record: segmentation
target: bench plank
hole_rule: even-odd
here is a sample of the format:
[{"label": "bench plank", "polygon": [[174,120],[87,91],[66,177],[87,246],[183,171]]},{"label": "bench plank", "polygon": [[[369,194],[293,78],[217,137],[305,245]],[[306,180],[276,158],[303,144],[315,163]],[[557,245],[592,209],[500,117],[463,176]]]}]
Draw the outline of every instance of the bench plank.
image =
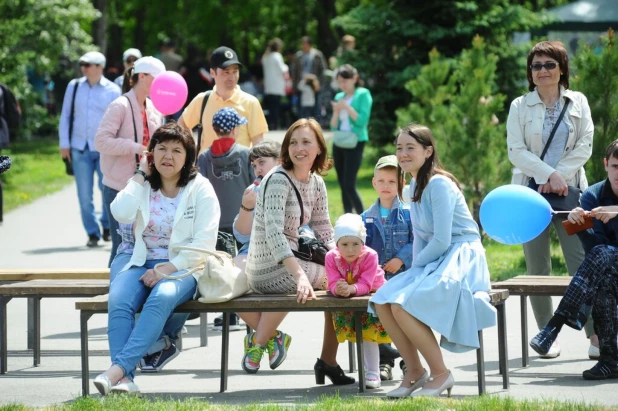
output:
[{"label": "bench plank", "polygon": [[517,276],[510,279],[492,284],[492,288],[496,288],[508,290],[511,295],[563,295],[571,281],[572,277],[568,276],[529,276],[523,275],[521,276]]},{"label": "bench plank", "polygon": [[25,281],[0,285],[0,295],[7,297],[22,296],[35,296],[40,297],[65,295],[70,296],[94,296],[108,293],[109,289],[109,280],[34,280],[30,281]]},{"label": "bench plank", "polygon": [[70,280],[78,279],[89,280],[109,280],[109,268],[103,268],[99,269],[0,269],[0,281],[25,281],[45,279]]}]

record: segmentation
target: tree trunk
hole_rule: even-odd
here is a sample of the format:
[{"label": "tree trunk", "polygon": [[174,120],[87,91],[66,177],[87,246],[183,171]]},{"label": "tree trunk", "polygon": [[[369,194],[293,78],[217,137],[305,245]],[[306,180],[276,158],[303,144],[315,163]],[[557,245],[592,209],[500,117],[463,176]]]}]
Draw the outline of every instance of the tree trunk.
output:
[{"label": "tree trunk", "polygon": [[320,0],[316,1],[315,16],[317,20],[317,37],[316,42],[319,48],[327,58],[333,55],[338,45],[338,40],[330,25],[330,21],[337,16],[334,0]]},{"label": "tree trunk", "polygon": [[93,22],[92,25],[93,40],[94,44],[98,46],[103,54],[106,54],[107,48],[107,18],[108,20],[107,11],[107,0],[93,0],[93,4],[96,9],[100,11],[101,17]]},{"label": "tree trunk", "polygon": [[145,17],[145,9],[146,5],[140,1],[140,6],[136,8],[135,15],[136,22],[134,35],[135,47],[142,51],[145,50],[145,37],[146,39],[144,27]]}]

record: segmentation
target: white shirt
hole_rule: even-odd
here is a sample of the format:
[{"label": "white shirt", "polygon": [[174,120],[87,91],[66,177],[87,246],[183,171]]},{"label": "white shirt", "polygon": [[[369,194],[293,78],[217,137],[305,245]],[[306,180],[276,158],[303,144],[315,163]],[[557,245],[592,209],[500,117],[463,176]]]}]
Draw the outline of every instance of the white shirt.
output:
[{"label": "white shirt", "polygon": [[276,95],[285,96],[285,84],[284,73],[288,72],[288,67],[284,62],[282,56],[279,52],[271,52],[263,56],[262,62],[264,77],[264,95]]},{"label": "white shirt", "polygon": [[[339,113],[339,119],[340,121],[339,130],[344,131],[352,131],[352,128],[349,119],[349,114],[347,110],[342,109]],[[344,98],[348,105],[351,105],[353,98],[353,96],[352,96],[348,98]]]}]

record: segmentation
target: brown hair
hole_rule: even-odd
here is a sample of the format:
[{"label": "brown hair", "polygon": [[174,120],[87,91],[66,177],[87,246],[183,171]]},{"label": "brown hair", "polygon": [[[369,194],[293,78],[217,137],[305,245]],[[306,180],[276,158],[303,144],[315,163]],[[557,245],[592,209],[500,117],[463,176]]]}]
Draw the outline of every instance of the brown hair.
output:
[{"label": "brown hair", "polygon": [[562,72],[559,83],[561,85],[567,90],[569,87],[569,60],[568,55],[563,43],[559,41],[544,41],[536,44],[529,53],[527,59],[527,77],[529,84],[529,91],[534,91],[535,87],[533,80],[531,66],[533,60],[536,55],[545,55],[557,61],[559,65],[559,68]]},{"label": "brown hair", "polygon": [[[406,134],[412,137],[421,145],[425,148],[432,147],[433,149],[432,153],[426,160],[419,170],[416,179],[416,184],[412,199],[412,202],[420,202],[423,192],[432,177],[437,174],[443,175],[451,179],[461,191],[461,186],[457,179],[450,173],[443,169],[438,157],[435,139],[430,129],[423,125],[412,123],[401,129],[399,134]],[[397,169],[402,170],[400,164]]]},{"label": "brown hair", "polygon": [[354,67],[349,64],[344,64],[338,68],[336,73],[337,77],[341,77],[344,79],[352,79],[355,75],[357,78],[355,83],[355,87],[360,87],[364,84],[363,83],[358,74],[358,71]]},{"label": "brown hair", "polygon": [[332,160],[328,156],[327,148],[322,129],[318,122],[312,118],[301,118],[291,125],[287,131],[281,146],[281,150],[280,159],[282,167],[286,170],[292,170],[294,166],[289,154],[289,147],[292,134],[298,129],[305,127],[310,128],[314,133],[320,149],[320,154],[316,157],[310,171],[322,176],[326,174],[324,173],[332,168]]},{"label": "brown hair", "polygon": [[[185,163],[182,168],[180,177],[177,183],[177,187],[185,187],[190,181],[196,177],[198,170],[195,165],[196,151],[196,145],[193,137],[188,129],[179,125],[175,122],[171,122],[162,126],[155,131],[152,136],[148,146],[148,151],[152,153],[157,144],[163,143],[169,141],[180,142],[185,149],[186,153]],[[160,174],[157,169],[153,166],[148,180],[153,190],[159,190],[162,184]]]},{"label": "brown hair", "polygon": [[281,151],[281,143],[274,141],[263,141],[251,147],[249,154],[249,161],[252,162],[260,158],[270,158],[279,159]]},{"label": "brown hair", "polygon": [[607,148],[605,154],[605,160],[610,161],[608,160],[612,157],[618,159],[618,139],[613,141],[612,141]]},{"label": "brown hair", "polygon": [[139,79],[139,73],[133,73],[134,69],[134,67],[132,66],[124,70],[123,78],[122,93],[124,94],[128,92],[138,83]]}]

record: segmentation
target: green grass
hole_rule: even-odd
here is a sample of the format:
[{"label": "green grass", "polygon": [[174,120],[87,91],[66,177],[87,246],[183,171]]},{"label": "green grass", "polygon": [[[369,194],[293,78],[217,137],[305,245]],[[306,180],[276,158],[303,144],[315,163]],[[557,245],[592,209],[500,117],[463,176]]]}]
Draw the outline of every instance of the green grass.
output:
[{"label": "green grass", "polygon": [[[423,398],[394,401],[381,398],[373,398],[353,397],[343,398],[336,395],[323,397],[315,403],[309,403],[305,400],[297,402],[293,405],[295,409],[318,410],[391,410],[413,411],[430,410],[434,411],[461,410],[469,411],[486,410],[527,410],[586,411],[609,410],[610,408],[597,405],[588,405],[581,403],[550,400],[517,400],[507,397],[490,396],[476,397],[468,397],[461,399],[441,399]],[[252,410],[261,411],[290,410],[290,404],[281,405],[265,403],[255,403],[241,406],[222,404],[212,404],[193,398],[180,400],[156,398],[152,399],[140,399],[128,396],[110,396],[105,398],[79,398],[73,402],[44,408],[48,410],[68,411],[105,410],[146,411],[172,410],[176,411],[193,410]],[[0,411],[22,411],[36,409],[18,405],[0,406]]]},{"label": "green grass", "polygon": [[33,201],[38,198],[55,192],[69,184],[73,178],[65,174],[65,166],[60,156],[57,139],[46,138],[29,141],[20,141],[12,143],[10,150],[3,150],[2,154],[11,156],[12,164],[11,169],[0,176],[3,182],[4,200],[4,213],[8,212]]}]

